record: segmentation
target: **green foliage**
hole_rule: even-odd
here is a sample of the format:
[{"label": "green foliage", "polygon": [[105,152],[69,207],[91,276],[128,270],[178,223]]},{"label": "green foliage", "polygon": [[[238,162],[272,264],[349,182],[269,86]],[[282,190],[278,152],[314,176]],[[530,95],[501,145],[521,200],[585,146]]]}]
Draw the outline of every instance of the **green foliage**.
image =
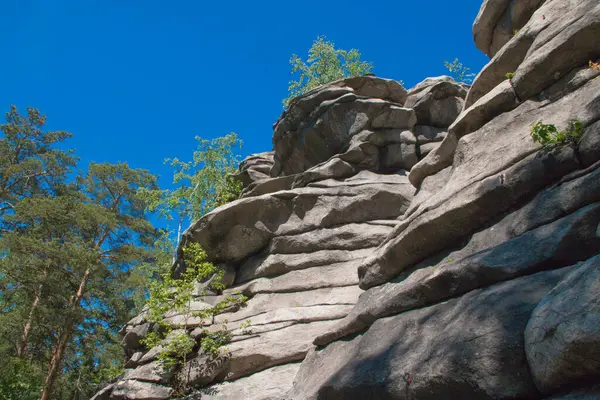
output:
[{"label": "green foliage", "polygon": [[369,62],[364,62],[360,60],[361,55],[357,49],[345,50],[336,49],[334,43],[328,40],[323,36],[319,36],[313,43],[308,53],[308,59],[304,62],[298,55],[293,54],[290,60],[292,67],[292,74],[300,73],[298,79],[290,81],[288,89],[289,95],[283,101],[284,107],[287,107],[292,99],[302,95],[317,87],[342,78],[356,76],[360,76],[371,72],[373,65]]},{"label": "green foliage", "polygon": [[458,58],[454,58],[456,59],[451,63],[447,61],[443,61],[445,66],[449,71],[457,82],[462,82],[467,84],[471,84],[476,74],[468,72],[471,70],[460,62]]},{"label": "green foliage", "polygon": [[169,221],[175,220],[177,224],[177,245],[180,238],[182,225],[187,222],[197,219],[215,208],[239,197],[242,188],[241,184],[229,176],[237,170],[240,160],[233,150],[237,147],[241,148],[242,142],[234,132],[208,141],[197,136],[198,148],[193,154],[193,160],[188,162],[182,161],[176,158],[164,161],[174,169],[173,185],[176,189],[142,189],[139,194],[148,203],[148,211],[156,212]]},{"label": "green foliage", "polygon": [[239,328],[243,335],[247,335],[252,334],[252,331],[250,327],[251,325],[251,320],[247,320],[239,326],[241,327]]},{"label": "green foliage", "polygon": [[21,115],[15,106],[11,106],[10,111],[6,113],[6,124],[0,125],[0,224],[5,222],[4,217],[9,214],[13,214],[17,202],[25,198],[30,198],[34,196],[51,196],[61,189],[64,183],[66,175],[76,163],[72,150],[64,150],[55,147],[73,135],[64,131],[48,132],[43,130],[47,118],[34,108],[27,108],[27,116]]},{"label": "green foliage", "polygon": [[164,368],[168,369],[176,367],[182,359],[185,363],[185,358],[193,349],[196,344],[195,340],[190,337],[186,331],[179,330],[172,332],[164,342],[163,348],[156,357],[160,361]]},{"label": "green foliage", "polygon": [[579,140],[583,133],[583,127],[581,122],[577,120],[570,120],[568,127],[565,131],[558,131],[555,125],[549,124],[544,124],[542,121],[532,124],[531,132],[531,136],[534,142],[540,143],[544,147],[549,148],[575,142]]},{"label": "green foliage", "polygon": [[[187,318],[198,317],[202,320],[212,319],[214,315],[221,313],[230,307],[243,305],[247,300],[246,296],[236,295],[228,296],[211,308],[191,312],[191,305],[197,283],[211,278],[208,288],[218,292],[225,288],[222,282],[223,271],[207,260],[206,252],[196,243],[191,243],[183,248],[184,261],[187,268],[177,278],[173,277],[169,268],[165,268],[161,274],[161,279],[152,283],[148,305],[146,320],[155,324],[160,328],[149,333],[142,343],[149,348],[159,345],[163,347],[157,358],[167,367],[176,367],[181,363],[185,363],[186,356],[191,352],[195,345],[195,341],[187,334]],[[207,353],[217,357],[221,356],[224,351],[223,346],[230,341],[231,335],[225,323],[222,329],[216,332],[204,330],[200,344],[201,348]],[[174,327],[164,320],[166,312],[174,312],[186,317],[186,323],[182,330],[173,331]]]},{"label": "green foliage", "polygon": [[[97,384],[122,371],[122,355],[116,329],[130,319],[134,308],[131,296],[137,289],[129,278],[138,265],[153,258],[151,246],[157,233],[145,216],[146,203],[137,193],[141,188],[154,189],[156,185],[155,177],[143,170],[133,169],[126,164],[89,164],[86,172],[75,173],[76,161],[72,150],[65,150],[62,142],[70,137],[66,132],[44,132],[45,117],[30,107],[26,116],[20,115],[15,107],[11,107],[0,133],[0,307],[0,334],[7,345],[0,345],[0,352],[4,359],[22,360],[26,365],[10,363],[2,375],[8,380],[13,373],[31,375],[31,380],[23,378],[22,385],[31,385],[38,399],[45,375],[49,377],[45,390],[54,399],[89,399]],[[3,381],[1,390],[13,390],[10,382]],[[56,375],[50,374],[52,358]]]},{"label": "green foliage", "polygon": [[514,29],[512,33],[513,33],[513,36],[515,36],[521,31],[518,29]]},{"label": "green foliage", "polygon": [[505,74],[505,77],[508,79],[512,79],[514,77],[515,73],[513,72],[509,72]]},{"label": "green foliage", "polygon": [[43,381],[43,371],[36,366],[36,364],[27,361],[16,357],[13,357],[3,361],[0,365],[0,399],[7,400],[35,400],[39,399],[39,391]]},{"label": "green foliage", "polygon": [[216,358],[224,355],[228,351],[224,346],[231,342],[232,335],[228,328],[226,323],[223,323],[220,329],[215,332],[208,332],[206,329],[203,333],[203,336],[200,343],[202,351],[206,354],[208,354]]}]

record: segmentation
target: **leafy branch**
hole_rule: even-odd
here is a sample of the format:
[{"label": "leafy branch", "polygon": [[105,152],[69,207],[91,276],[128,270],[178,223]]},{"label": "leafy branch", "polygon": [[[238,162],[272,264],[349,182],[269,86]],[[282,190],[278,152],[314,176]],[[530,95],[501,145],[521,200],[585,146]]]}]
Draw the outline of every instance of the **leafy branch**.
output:
[{"label": "leafy branch", "polygon": [[531,136],[534,142],[542,144],[543,147],[550,148],[570,143],[574,143],[581,138],[583,131],[583,127],[581,122],[577,120],[570,120],[567,129],[563,131],[558,130],[555,125],[549,124],[544,124],[541,120],[531,125]]}]

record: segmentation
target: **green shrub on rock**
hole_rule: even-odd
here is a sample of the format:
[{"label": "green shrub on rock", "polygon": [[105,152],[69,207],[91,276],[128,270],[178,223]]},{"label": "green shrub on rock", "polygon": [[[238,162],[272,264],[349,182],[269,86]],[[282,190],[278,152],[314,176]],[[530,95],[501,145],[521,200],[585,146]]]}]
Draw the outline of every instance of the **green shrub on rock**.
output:
[{"label": "green shrub on rock", "polygon": [[541,120],[533,124],[532,123],[531,134],[533,141],[541,144],[545,147],[553,147],[576,142],[582,135],[583,127],[581,122],[577,120],[570,120],[568,127],[565,131],[558,131],[555,125],[549,124],[544,124]]}]

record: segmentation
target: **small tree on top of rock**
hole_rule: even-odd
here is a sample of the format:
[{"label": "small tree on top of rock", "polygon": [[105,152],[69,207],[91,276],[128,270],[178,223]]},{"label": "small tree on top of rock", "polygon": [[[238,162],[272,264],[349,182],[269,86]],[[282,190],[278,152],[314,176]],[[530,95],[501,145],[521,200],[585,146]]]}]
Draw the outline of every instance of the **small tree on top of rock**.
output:
[{"label": "small tree on top of rock", "polygon": [[458,58],[454,58],[456,59],[451,63],[447,61],[444,61],[444,65],[449,71],[457,82],[462,82],[467,84],[471,84],[476,74],[468,72],[472,70],[461,63]]},{"label": "small tree on top of rock", "polygon": [[181,238],[182,228],[185,222],[189,222],[199,218],[217,207],[237,199],[242,190],[242,185],[230,176],[236,171],[240,161],[235,149],[242,146],[242,142],[234,132],[212,139],[203,139],[197,135],[198,147],[194,152],[192,161],[187,162],[174,158],[165,160],[165,164],[169,165],[174,169],[173,183],[174,189],[141,189],[139,194],[148,203],[148,212],[158,212],[169,221],[175,219],[177,223],[177,234],[174,244],[176,248]]},{"label": "small tree on top of rock", "polygon": [[287,107],[292,99],[298,96],[302,95],[319,86],[342,78],[367,74],[372,70],[373,66],[372,62],[365,62],[360,59],[361,55],[357,49],[345,50],[336,49],[333,43],[323,36],[319,36],[313,43],[308,53],[308,58],[305,63],[298,55],[293,54],[290,60],[292,67],[292,74],[300,73],[298,80],[290,80],[288,89],[289,95],[283,101],[284,107]]}]

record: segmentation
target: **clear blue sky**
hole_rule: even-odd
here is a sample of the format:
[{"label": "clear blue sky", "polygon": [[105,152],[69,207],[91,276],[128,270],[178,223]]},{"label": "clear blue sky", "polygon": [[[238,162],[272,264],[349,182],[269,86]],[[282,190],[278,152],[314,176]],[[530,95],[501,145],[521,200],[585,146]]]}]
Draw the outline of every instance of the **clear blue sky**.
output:
[{"label": "clear blue sky", "polygon": [[162,184],[168,184],[171,176],[161,163],[166,156],[189,159],[195,146],[194,135],[212,138],[233,131],[244,140],[242,155],[271,149],[272,125],[282,111],[281,100],[286,94],[290,74],[289,57],[294,52],[304,59],[313,40],[318,34],[325,35],[340,48],[359,48],[365,60],[373,61],[375,75],[401,80],[410,87],[427,77],[446,74],[442,61],[458,57],[476,73],[488,60],[473,44],[471,26],[483,0],[375,1],[264,1],[66,0],[2,0],[0,16],[0,43],[2,87],[0,91],[0,112],[6,112],[12,103],[23,109],[28,105],[38,108],[48,116],[48,128],[73,132],[75,136],[70,142],[84,162],[127,161],[131,166],[146,168],[162,176]]}]

